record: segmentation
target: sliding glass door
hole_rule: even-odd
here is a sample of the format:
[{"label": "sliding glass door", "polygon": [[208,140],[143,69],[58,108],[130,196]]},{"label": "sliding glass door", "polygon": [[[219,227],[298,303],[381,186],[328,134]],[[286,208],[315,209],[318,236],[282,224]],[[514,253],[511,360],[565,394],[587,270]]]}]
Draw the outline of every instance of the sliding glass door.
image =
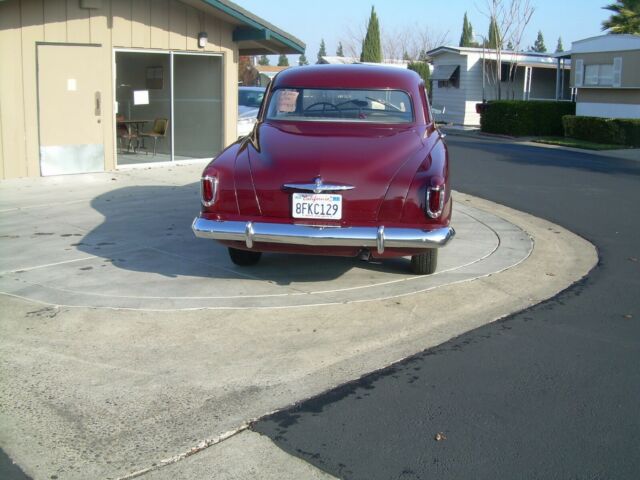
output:
[{"label": "sliding glass door", "polygon": [[123,50],[115,52],[116,80],[115,88],[116,108],[116,140],[118,165],[142,164],[146,163],[211,158],[223,149],[223,72],[221,56],[172,52],[159,52]]},{"label": "sliding glass door", "polygon": [[223,117],[222,100],[222,63],[221,58],[207,55],[192,55],[174,54],[173,58],[174,104],[174,154],[176,159],[191,158],[211,158],[222,150]]}]

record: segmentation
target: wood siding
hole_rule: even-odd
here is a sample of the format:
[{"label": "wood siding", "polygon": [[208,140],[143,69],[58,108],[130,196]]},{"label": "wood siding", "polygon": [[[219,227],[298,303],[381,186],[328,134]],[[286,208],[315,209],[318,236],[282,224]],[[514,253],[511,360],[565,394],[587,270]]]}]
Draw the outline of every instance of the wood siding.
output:
[{"label": "wood siding", "polygon": [[[223,55],[224,73],[224,145],[236,140],[237,108],[237,73],[238,51],[232,39],[233,26],[208,12],[202,11],[178,0],[103,0],[101,9],[82,9],[79,0],[8,0],[0,3],[0,129],[0,179],[40,175],[38,123],[37,76],[37,42],[59,43],[100,44],[99,54],[107,66],[109,91],[103,92],[104,132],[107,170],[115,168],[114,122],[107,119],[114,119],[113,76],[113,48],[148,49],[218,53]],[[197,48],[197,34],[201,31],[208,32],[208,45],[203,49]]]}]

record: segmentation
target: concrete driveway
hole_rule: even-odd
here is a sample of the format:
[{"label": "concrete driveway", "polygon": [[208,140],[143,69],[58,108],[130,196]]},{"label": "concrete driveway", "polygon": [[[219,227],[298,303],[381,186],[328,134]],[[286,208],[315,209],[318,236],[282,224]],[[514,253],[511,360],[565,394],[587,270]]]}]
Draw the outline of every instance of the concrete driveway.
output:
[{"label": "concrete driveway", "polygon": [[553,224],[495,204],[457,193],[454,225],[459,235],[441,254],[437,274],[426,277],[410,276],[406,259],[369,264],[350,259],[265,254],[260,264],[250,268],[234,267],[221,246],[193,237],[189,225],[199,206],[196,180],[203,165],[171,166],[114,173],[9,181],[0,186],[0,304],[2,309],[0,349],[0,445],[27,474],[39,478],[123,478],[146,474],[158,478],[197,478],[202,471],[217,471],[216,478],[242,478],[261,472],[261,478],[321,478],[323,474],[275,449],[268,441],[244,430],[251,420],[355,378],[555,294],[587,273],[597,260],[594,248],[581,238]]}]

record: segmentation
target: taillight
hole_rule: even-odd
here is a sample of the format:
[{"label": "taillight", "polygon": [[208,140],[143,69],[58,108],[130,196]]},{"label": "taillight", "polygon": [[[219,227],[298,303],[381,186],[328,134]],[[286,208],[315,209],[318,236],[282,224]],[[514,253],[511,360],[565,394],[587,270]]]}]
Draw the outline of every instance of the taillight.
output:
[{"label": "taillight", "polygon": [[445,185],[435,186],[427,187],[426,196],[426,214],[431,218],[439,218],[442,213],[444,205],[445,197]]},{"label": "taillight", "polygon": [[204,207],[209,207],[215,203],[217,195],[218,183],[218,178],[210,176],[206,176],[201,178],[201,201]]}]

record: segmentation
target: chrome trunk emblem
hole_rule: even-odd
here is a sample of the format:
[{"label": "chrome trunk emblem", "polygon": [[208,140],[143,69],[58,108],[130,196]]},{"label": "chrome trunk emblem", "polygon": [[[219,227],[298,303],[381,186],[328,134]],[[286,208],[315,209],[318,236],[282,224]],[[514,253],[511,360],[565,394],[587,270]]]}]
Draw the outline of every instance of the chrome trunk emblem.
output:
[{"label": "chrome trunk emblem", "polygon": [[342,184],[324,184],[322,180],[319,176],[314,179],[313,183],[288,183],[283,185],[283,188],[292,190],[309,191],[317,194],[325,192],[345,191],[350,190],[354,188],[354,186]]}]

